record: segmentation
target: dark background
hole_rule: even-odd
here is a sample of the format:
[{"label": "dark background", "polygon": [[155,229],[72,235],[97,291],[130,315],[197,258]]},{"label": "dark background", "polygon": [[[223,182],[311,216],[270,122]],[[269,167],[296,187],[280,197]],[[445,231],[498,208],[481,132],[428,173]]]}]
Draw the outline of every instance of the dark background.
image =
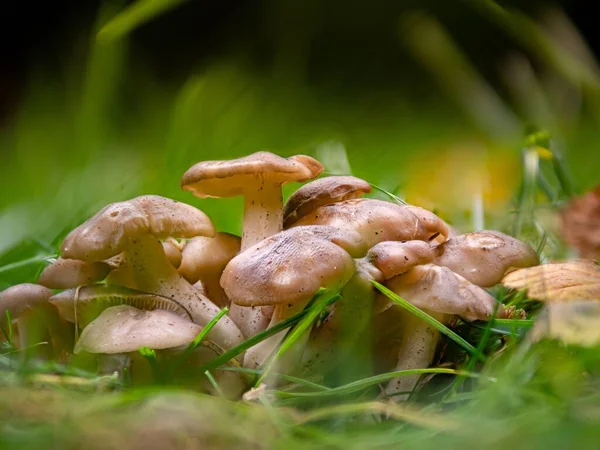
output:
[{"label": "dark background", "polygon": [[[395,36],[397,19],[404,10],[417,8],[426,9],[442,22],[482,74],[496,86],[498,56],[516,44],[480,16],[468,1],[413,1],[393,2],[385,0],[357,1],[273,0],[193,0],[179,6],[132,32],[129,52],[130,64],[139,65],[152,72],[159,82],[177,83],[212,57],[233,51],[244,57],[249,65],[260,71],[269,66],[280,43],[292,46],[309,36],[310,59],[307,63],[306,82],[315,89],[327,91],[328,95],[344,94],[349,88],[353,91],[384,89],[388,86],[405,86],[405,95],[420,98],[431,94],[428,84],[420,82],[423,74],[402,49]],[[107,3],[93,1],[37,2],[13,1],[3,3],[0,21],[0,120],[10,117],[27,85],[28,74],[37,69],[59,72],[65,64],[76,64],[78,51],[83,57],[86,46],[81,44],[89,39],[99,8]],[[600,48],[594,16],[584,1],[557,1],[574,22],[597,56]],[[498,2],[507,7],[518,8],[535,17],[541,5],[547,6],[549,2]],[[115,10],[121,9],[130,2],[115,2]]]}]

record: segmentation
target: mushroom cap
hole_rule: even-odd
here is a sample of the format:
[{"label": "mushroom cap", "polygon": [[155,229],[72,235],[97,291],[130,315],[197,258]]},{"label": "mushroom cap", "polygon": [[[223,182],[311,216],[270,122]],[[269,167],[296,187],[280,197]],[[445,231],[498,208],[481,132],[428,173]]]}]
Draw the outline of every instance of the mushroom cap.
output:
[{"label": "mushroom cap", "polygon": [[4,324],[6,320],[6,311],[9,311],[11,318],[16,319],[26,311],[48,302],[48,300],[52,295],[52,291],[46,287],[35,284],[25,283],[10,287],[0,293],[0,324]]},{"label": "mushroom cap", "polygon": [[[426,240],[434,234],[439,233],[447,236],[447,226],[441,219],[437,218],[437,226],[433,228],[431,224],[437,216],[432,213],[425,215],[422,209],[373,199],[352,199],[320,207],[294,223],[292,227],[307,225],[326,225],[335,227],[341,230],[358,232],[365,239],[369,248],[380,242],[387,241]],[[415,212],[428,220],[423,221]]]},{"label": "mushroom cap", "polygon": [[336,203],[342,201],[361,197],[366,193],[371,192],[371,185],[362,179],[351,176],[332,176],[319,179],[306,184],[300,188],[293,194],[289,198],[284,206],[283,213],[283,222],[284,228],[288,228],[295,222],[320,206]]},{"label": "mushroom cap", "polygon": [[350,254],[332,241],[332,237],[327,238],[327,233],[334,236],[340,232],[330,227],[304,227],[292,229],[278,233],[249,248],[231,260],[225,269],[221,278],[221,285],[232,302],[242,306],[259,306],[297,303],[312,298],[320,288],[333,289],[341,288],[354,274],[354,262]]},{"label": "mushroom cap", "polygon": [[286,159],[269,152],[261,151],[238,159],[218,161],[204,161],[196,164],[186,171],[181,180],[181,188],[191,192],[198,198],[215,197],[229,197],[243,195],[245,189],[255,185],[257,179],[270,181],[277,184],[283,184],[293,181],[305,181],[316,177],[322,172],[323,166],[313,158],[303,155],[297,155]]},{"label": "mushroom cap", "polygon": [[193,283],[197,282],[204,275],[209,275],[221,273],[229,261],[239,253],[241,244],[241,239],[237,236],[229,233],[219,232],[213,238],[207,237],[197,237],[190,240],[187,244],[182,253],[182,262],[179,268],[179,272],[188,282]]},{"label": "mushroom cap", "polygon": [[51,289],[67,289],[92,284],[104,280],[111,269],[109,264],[100,261],[90,262],[72,259],[68,259],[58,258],[57,260],[44,268],[38,280],[39,284]]},{"label": "mushroom cap", "polygon": [[49,300],[58,310],[61,317],[70,322],[75,322],[75,306],[77,310],[79,322],[85,323],[96,317],[105,309],[118,305],[129,305],[141,310],[152,310],[159,309],[168,311],[191,321],[191,314],[179,303],[173,299],[119,286],[94,285],[79,288],[66,290],[53,296]]},{"label": "mushroom cap", "polygon": [[153,235],[159,239],[164,239],[168,237],[189,238],[200,235],[213,236],[215,231],[212,223],[206,214],[192,206],[156,195],[145,195],[123,202],[114,203],[107,206],[67,235],[61,247],[61,255],[65,258],[78,259],[88,261],[96,261],[108,259],[122,252],[129,238],[147,234]]},{"label": "mushroom cap", "polygon": [[366,259],[378,269],[383,275],[384,279],[388,279],[401,274],[409,270],[415,266],[431,263],[439,253],[436,247],[431,246],[428,242],[416,240],[410,241],[388,241],[382,242],[372,247],[367,254]]},{"label": "mushroom cap", "polygon": [[108,308],[84,329],[74,349],[75,354],[84,351],[91,353],[102,353],[106,354],[125,353],[136,351],[143,347],[148,347],[152,349],[163,349],[177,347],[188,344],[193,341],[200,331],[202,327],[171,312],[162,310],[146,311],[126,305],[120,305]]},{"label": "mushroom cap", "polygon": [[[447,268],[431,264],[426,264],[414,268],[402,275],[397,276],[387,281],[386,286],[401,297],[419,308],[445,314],[458,315],[468,320],[489,320],[493,315],[497,302],[493,297],[484,290]],[[505,311],[503,305],[498,305],[497,317],[504,317]]]},{"label": "mushroom cap", "polygon": [[538,256],[533,248],[527,244],[517,239],[497,231],[479,231],[454,237],[439,246],[441,255],[435,260],[435,264],[447,267],[476,285],[483,287],[490,287],[499,283],[509,268],[521,268],[533,266],[539,263]]}]

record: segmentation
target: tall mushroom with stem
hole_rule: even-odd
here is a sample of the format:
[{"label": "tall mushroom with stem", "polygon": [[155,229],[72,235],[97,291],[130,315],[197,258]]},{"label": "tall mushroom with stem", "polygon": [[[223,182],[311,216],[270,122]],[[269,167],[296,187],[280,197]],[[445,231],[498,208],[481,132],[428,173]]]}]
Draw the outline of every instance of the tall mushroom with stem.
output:
[{"label": "tall mushroom with stem", "polygon": [[[181,180],[182,189],[190,191],[198,198],[214,197],[219,198],[243,195],[244,199],[244,212],[241,248],[242,251],[275,234],[282,230],[282,185],[291,181],[302,182],[314,178],[322,172],[323,166],[313,158],[303,155],[297,155],[286,159],[268,152],[258,152],[239,159],[220,161],[205,161],[196,164],[186,171]],[[271,318],[259,308],[248,308],[232,305],[230,315],[240,328],[246,337],[250,337],[265,329]]]},{"label": "tall mushroom with stem", "polygon": [[[466,320],[491,320],[495,310],[498,318],[507,317],[508,311],[484,290],[447,268],[431,264],[417,266],[402,274],[392,278],[386,282],[386,286],[396,294],[424,311],[441,323],[447,323],[452,316],[459,316]],[[397,364],[394,371],[426,368],[432,363],[440,336],[439,330],[405,309],[399,312],[400,332],[395,350]],[[385,393],[397,400],[404,400],[415,387],[420,377],[419,375],[407,375],[390,380],[385,389]]]},{"label": "tall mushroom with stem", "polygon": [[[125,262],[138,290],[177,300],[190,313],[195,323],[204,326],[219,313],[220,309],[182,278],[167,258],[159,239],[164,239],[168,237],[189,238],[200,235],[214,236],[214,228],[209,218],[201,211],[191,206],[159,196],[149,195],[135,198],[131,200],[108,205],[87,221],[71,232],[65,239],[61,248],[62,257],[90,261],[104,260],[124,252]],[[221,347],[228,348],[241,342],[244,338],[236,325],[228,317],[223,317],[210,332],[210,338]]]},{"label": "tall mushroom with stem", "polygon": [[[336,290],[345,285],[354,272],[354,263],[351,255],[364,251],[364,241],[355,233],[342,232],[332,227],[318,226],[296,228],[275,234],[243,252],[231,260],[225,269],[220,282],[231,301],[244,306],[275,306],[269,328],[303,309],[320,288]],[[243,364],[249,368],[258,368],[281,341],[285,334],[285,330],[248,349]]]}]

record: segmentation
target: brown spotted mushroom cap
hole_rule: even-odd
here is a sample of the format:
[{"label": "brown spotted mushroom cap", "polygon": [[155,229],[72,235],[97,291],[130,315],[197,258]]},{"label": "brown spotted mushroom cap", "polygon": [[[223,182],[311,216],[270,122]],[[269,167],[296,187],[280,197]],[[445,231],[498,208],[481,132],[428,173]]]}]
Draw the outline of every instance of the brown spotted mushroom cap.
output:
[{"label": "brown spotted mushroom cap", "polygon": [[[492,316],[498,302],[484,290],[447,268],[429,264],[415,267],[404,274],[394,277],[386,282],[386,286],[402,298],[422,309],[444,314],[458,315],[467,320],[489,320]],[[504,317],[506,313],[503,305],[498,305],[497,317]]]},{"label": "brown spotted mushroom cap", "polygon": [[182,253],[182,262],[179,268],[179,273],[191,283],[194,283],[201,279],[203,275],[220,274],[231,259],[239,253],[240,249],[241,241],[239,237],[235,235],[223,232],[219,232],[213,237],[195,237],[188,242]]},{"label": "brown spotted mushroom cap", "polygon": [[284,228],[288,228],[295,222],[320,206],[336,203],[342,201],[361,197],[366,193],[371,192],[371,185],[362,179],[351,176],[332,176],[319,179],[306,184],[289,197],[284,207],[283,214],[283,222]]},{"label": "brown spotted mushroom cap", "polygon": [[287,158],[283,158],[272,153],[261,151],[238,159],[219,161],[204,161],[196,164],[186,171],[181,180],[182,189],[190,191],[199,198],[212,197],[229,197],[242,195],[245,188],[255,184],[257,179],[270,181],[276,184],[283,184],[293,181],[306,181],[319,175],[323,171],[323,166],[313,158],[303,155],[298,155]]},{"label": "brown spotted mushroom cap", "polygon": [[146,234],[151,234],[160,239],[165,239],[170,236],[180,238],[189,238],[200,235],[214,236],[214,228],[209,218],[201,211],[189,205],[163,197],[152,195],[145,195],[128,201],[110,204],[84,223],[72,231],[64,240],[61,249],[61,257],[91,261],[106,260],[122,252],[129,239]]},{"label": "brown spotted mushroom cap", "polygon": [[538,257],[534,249],[527,244],[517,239],[497,231],[481,231],[461,235],[450,239],[439,247],[441,255],[435,260],[435,264],[447,267],[476,285],[483,287],[490,287],[499,283],[509,268],[521,268],[533,266],[539,263]]},{"label": "brown spotted mushroom cap", "polygon": [[403,273],[418,265],[431,263],[439,253],[437,248],[424,241],[412,240],[414,241],[387,241],[379,243],[370,249],[367,254],[366,259],[381,272],[384,279],[388,279]]},{"label": "brown spotted mushroom cap", "polygon": [[341,230],[358,232],[365,239],[369,248],[380,242],[387,241],[426,240],[438,233],[447,237],[449,227],[435,215],[420,208],[372,199],[353,199],[319,207],[293,224],[293,227],[307,225],[326,225],[335,227]]},{"label": "brown spotted mushroom cap", "polygon": [[[348,252],[331,241],[335,238],[331,238],[340,232],[330,227],[302,227],[280,232],[249,248],[234,258],[226,267],[221,279],[221,284],[231,301],[242,306],[254,306],[291,304],[312,298],[321,287],[333,289],[341,288],[354,274],[354,261]],[[325,238],[329,232],[330,238]]]}]

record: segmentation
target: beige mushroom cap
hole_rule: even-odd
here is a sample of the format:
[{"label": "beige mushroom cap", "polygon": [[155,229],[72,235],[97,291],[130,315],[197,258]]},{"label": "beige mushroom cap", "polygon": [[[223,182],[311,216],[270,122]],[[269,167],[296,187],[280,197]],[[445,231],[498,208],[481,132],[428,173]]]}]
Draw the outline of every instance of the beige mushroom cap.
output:
[{"label": "beige mushroom cap", "polygon": [[441,255],[435,260],[435,264],[447,267],[476,285],[483,287],[489,287],[498,284],[508,269],[512,267],[517,268],[529,267],[539,263],[538,257],[534,249],[527,244],[517,239],[497,231],[481,231],[461,235],[450,239],[440,246]]},{"label": "beige mushroom cap", "polygon": [[366,193],[371,192],[371,185],[362,179],[351,176],[330,176],[310,182],[298,189],[287,201],[284,207],[283,214],[283,222],[284,228],[288,228],[295,222],[320,206],[336,203],[342,201],[361,197]]},{"label": "beige mushroom cap", "polygon": [[238,159],[219,161],[204,161],[196,164],[186,171],[181,180],[182,189],[190,191],[199,198],[212,197],[229,197],[242,195],[245,187],[254,184],[256,179],[269,180],[277,184],[282,184],[293,181],[306,181],[319,175],[323,171],[323,166],[313,158],[303,155],[297,155],[286,159],[269,152],[261,151]]},{"label": "beige mushroom cap", "polygon": [[367,254],[366,259],[378,269],[382,274],[385,280],[401,274],[409,270],[415,266],[431,263],[439,253],[436,247],[431,246],[428,242],[422,241],[415,240],[406,242],[392,241],[387,241],[379,243],[370,249]]},{"label": "beige mushroom cap", "polygon": [[[430,264],[417,266],[404,274],[390,279],[386,284],[390,289],[404,299],[422,309],[444,314],[458,315],[467,320],[488,320],[493,316],[495,308],[498,302],[484,290],[447,268]],[[503,306],[498,305],[497,317],[505,317],[505,311]]]},{"label": "beige mushroom cap", "polygon": [[351,277],[354,272],[354,262],[349,253],[325,237],[329,233],[333,236],[340,232],[330,227],[302,227],[281,232],[268,238],[238,255],[226,267],[221,279],[221,284],[231,301],[241,306],[258,306],[292,304],[309,299],[321,288],[337,289],[344,285]]},{"label": "beige mushroom cap", "polygon": [[[432,213],[425,214],[420,208],[406,206],[373,199],[353,199],[319,207],[311,213],[294,223],[293,227],[305,225],[327,225],[335,227],[341,230],[358,232],[365,239],[369,248],[380,242],[387,241],[426,240],[434,234],[439,233],[446,236],[448,232],[447,225],[440,219]],[[437,218],[437,226],[433,227],[434,218]]]},{"label": "beige mushroom cap", "polygon": [[64,240],[61,249],[61,255],[65,258],[78,259],[88,261],[96,261],[108,259],[122,252],[129,238],[147,234],[153,235],[159,239],[164,239],[168,237],[189,238],[200,235],[213,236],[215,231],[211,221],[203,212],[189,205],[159,196],[151,195],[145,195],[128,201],[110,204],[84,223],[72,231]]},{"label": "beige mushroom cap", "polygon": [[221,273],[229,261],[240,252],[241,239],[237,236],[232,234],[222,232],[218,232],[214,237],[198,237],[191,239],[183,250],[182,255],[182,262],[179,268],[179,273],[191,283],[195,283],[201,279],[202,275]]},{"label": "beige mushroom cap", "polygon": [[92,284],[104,280],[111,269],[110,265],[100,261],[92,262],[70,259],[57,258],[57,260],[44,268],[38,280],[39,284],[51,289],[67,289]]},{"label": "beige mushroom cap", "polygon": [[6,320],[6,311],[8,311],[12,319],[16,319],[24,312],[37,306],[47,303],[49,298],[52,296],[52,291],[46,287],[35,284],[25,283],[10,287],[0,293],[0,324],[4,324]]},{"label": "beige mushroom cap", "polygon": [[120,286],[93,285],[75,289],[69,289],[52,296],[49,300],[58,310],[61,317],[70,322],[75,322],[75,308],[77,312],[79,322],[84,323],[96,317],[107,308],[119,305],[129,305],[141,310],[152,310],[159,309],[168,311],[191,321],[191,316],[184,306],[179,303],[174,299],[135,290]]},{"label": "beige mushroom cap", "polygon": [[84,329],[74,349],[75,354],[84,351],[91,353],[102,353],[106,354],[125,353],[136,351],[143,347],[148,347],[152,349],[163,349],[177,347],[191,343],[202,329],[202,327],[171,312],[162,310],[146,311],[140,310],[128,305],[113,306],[107,309]]},{"label": "beige mushroom cap", "polygon": [[169,261],[175,268],[179,268],[181,264],[182,258],[182,251],[183,245],[180,244],[173,238],[170,237],[162,242],[163,249]]}]

